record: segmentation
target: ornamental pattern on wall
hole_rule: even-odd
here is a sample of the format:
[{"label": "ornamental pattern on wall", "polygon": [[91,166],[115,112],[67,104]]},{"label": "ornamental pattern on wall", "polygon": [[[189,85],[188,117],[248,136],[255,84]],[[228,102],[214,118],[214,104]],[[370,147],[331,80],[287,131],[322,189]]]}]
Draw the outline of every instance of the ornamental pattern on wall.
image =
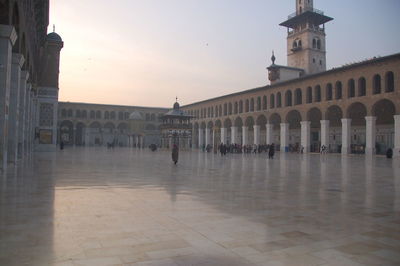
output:
[{"label": "ornamental pattern on wall", "polygon": [[48,127],[52,127],[53,125],[54,114],[53,116],[54,109],[53,104],[49,103],[41,103],[40,106],[39,118],[39,122],[40,126]]}]

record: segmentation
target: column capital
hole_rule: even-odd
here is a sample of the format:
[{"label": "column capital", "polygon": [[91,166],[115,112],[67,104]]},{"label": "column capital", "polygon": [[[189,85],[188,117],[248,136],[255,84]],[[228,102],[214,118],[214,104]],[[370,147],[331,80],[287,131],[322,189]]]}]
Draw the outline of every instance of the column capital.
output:
[{"label": "column capital", "polygon": [[367,122],[375,122],[377,118],[378,117],[372,116],[366,116],[365,119]]},{"label": "column capital", "polygon": [[12,45],[14,45],[17,39],[17,34],[14,27],[9,25],[4,25],[0,24],[0,38],[8,38],[10,41]]},{"label": "column capital", "polygon": [[329,125],[330,124],[330,120],[320,120],[321,125]]},{"label": "column capital", "polygon": [[341,119],[342,124],[345,123],[351,123],[352,119],[346,118],[342,118],[344,119]]},{"label": "column capital", "polygon": [[25,59],[23,55],[19,53],[13,53],[12,56],[12,64],[14,65],[18,65],[21,69],[25,61]]},{"label": "column capital", "polygon": [[309,126],[311,123],[311,121],[301,121],[300,124],[301,122],[301,126]]},{"label": "column capital", "polygon": [[235,129],[239,127],[233,126],[231,126],[231,129]]},{"label": "column capital", "polygon": [[394,119],[395,121],[400,123],[400,115],[394,115]]},{"label": "column capital", "polygon": [[253,125],[254,130],[256,128],[260,128],[262,126],[258,125]]}]

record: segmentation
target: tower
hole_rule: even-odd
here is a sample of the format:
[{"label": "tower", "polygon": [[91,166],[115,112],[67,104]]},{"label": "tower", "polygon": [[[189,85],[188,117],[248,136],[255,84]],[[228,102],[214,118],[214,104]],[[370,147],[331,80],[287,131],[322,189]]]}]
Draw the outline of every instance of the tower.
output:
[{"label": "tower", "polygon": [[296,0],[296,12],[289,16],[287,20],[280,25],[288,28],[287,45],[288,66],[291,67],[304,69],[305,74],[311,74],[321,72],[326,70],[326,44],[325,23],[326,23],[334,19],[324,15],[324,12],[313,8],[313,0]]},{"label": "tower", "polygon": [[36,127],[39,140],[35,148],[36,151],[53,151],[56,149],[57,139],[57,116],[58,104],[59,80],[60,52],[64,44],[60,36],[57,33],[53,32],[47,35],[43,54],[41,60],[41,71],[39,79],[37,96],[38,110],[38,119]]}]

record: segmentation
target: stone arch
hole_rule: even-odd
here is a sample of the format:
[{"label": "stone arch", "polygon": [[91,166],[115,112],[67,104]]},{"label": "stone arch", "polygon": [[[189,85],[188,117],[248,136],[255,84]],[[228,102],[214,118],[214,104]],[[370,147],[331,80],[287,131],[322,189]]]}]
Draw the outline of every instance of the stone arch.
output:
[{"label": "stone arch", "polygon": [[78,122],[76,125],[76,131],[75,144],[81,146],[85,144],[85,133],[86,125],[82,122]]},{"label": "stone arch", "polygon": [[372,115],[377,117],[376,118],[376,124],[379,125],[394,124],[394,115],[396,115],[396,108],[394,104],[391,100],[385,99],[384,99],[377,101],[372,107]]},{"label": "stone arch", "polygon": [[60,130],[60,140],[63,141],[64,144],[69,145],[73,145],[74,143],[74,125],[72,121],[70,120],[63,120],[60,124],[59,126]]},{"label": "stone arch", "polygon": [[385,92],[393,92],[395,90],[394,73],[391,71],[390,71],[385,74]]},{"label": "stone arch", "polygon": [[281,121],[281,116],[277,113],[275,113],[271,115],[269,119],[269,123],[273,125],[273,129],[275,130],[279,130],[280,129],[280,125],[282,120]]},{"label": "stone arch", "polygon": [[321,86],[320,85],[316,85],[314,89],[315,94],[314,98],[315,96],[315,102],[321,102],[322,98]]},{"label": "stone arch", "polygon": [[286,91],[285,96],[285,106],[292,106],[292,94],[291,90],[287,90],[289,91]]},{"label": "stone arch", "polygon": [[375,74],[377,75],[374,75],[373,80],[373,92],[371,93],[376,94],[380,94],[381,92],[382,87],[381,82],[381,76],[379,74]]},{"label": "stone arch", "polygon": [[106,129],[111,133],[115,128],[115,127],[114,123],[110,122],[106,122],[103,127],[105,129]]},{"label": "stone arch", "polygon": [[342,83],[341,81],[337,81],[335,85],[335,98],[336,100],[341,99],[342,99]]},{"label": "stone arch", "polygon": [[275,108],[275,96],[276,95],[272,94],[270,96],[270,108]]},{"label": "stone arch", "polygon": [[243,102],[241,99],[239,102],[239,113],[243,113]]},{"label": "stone arch", "polygon": [[207,128],[212,129],[214,128],[214,124],[213,121],[209,121],[207,124]]},{"label": "stone arch", "polygon": [[231,128],[232,127],[232,123],[231,119],[228,118],[224,120],[224,128]]},{"label": "stone arch", "polygon": [[278,92],[276,96],[276,107],[278,108],[282,107],[282,97],[280,92]]},{"label": "stone arch", "polygon": [[286,121],[289,125],[289,129],[297,129],[301,128],[301,124],[302,118],[300,112],[296,110],[291,110],[286,116]]},{"label": "stone arch", "polygon": [[119,123],[117,127],[120,132],[121,133],[125,134],[129,132],[128,131],[129,127],[127,123],[123,122],[121,123]]},{"label": "stone arch", "polygon": [[299,88],[295,90],[294,105],[301,105],[302,103],[302,90]]},{"label": "stone arch", "polygon": [[221,119],[220,121],[219,119],[215,121],[215,127],[218,128],[222,128],[222,124]]},{"label": "stone arch", "polygon": [[311,128],[319,128],[321,127],[321,123],[320,122],[322,119],[322,113],[319,108],[313,107],[315,108],[311,108],[307,113],[307,120],[311,122]]},{"label": "stone arch", "polygon": [[349,79],[348,84],[348,98],[352,98],[356,96],[355,89],[355,80],[353,79]]},{"label": "stone arch", "polygon": [[263,98],[263,110],[267,110],[268,105],[267,96],[264,95]]},{"label": "stone arch", "polygon": [[307,89],[306,102],[307,103],[312,103],[313,101],[313,94],[312,87],[308,87]]},{"label": "stone arch", "polygon": [[109,111],[105,111],[104,114],[104,119],[110,119],[110,115]]},{"label": "stone arch", "polygon": [[202,129],[205,129],[206,127],[206,123],[203,121],[200,125],[201,130]]},{"label": "stone arch", "polygon": [[250,116],[246,118],[245,122],[245,126],[249,128],[250,129],[252,129],[254,125],[254,118],[251,116]]},{"label": "stone arch", "polygon": [[92,122],[89,126],[89,128],[96,129],[101,129],[102,127],[100,122],[96,121]]},{"label": "stone arch", "polygon": [[250,110],[248,111],[253,112],[254,112],[254,107],[255,105],[254,98],[251,98],[250,103]]},{"label": "stone arch", "polygon": [[239,128],[243,126],[243,122],[241,117],[237,117],[234,122],[234,126],[236,127],[240,127]]},{"label": "stone arch", "polygon": [[333,99],[333,88],[331,83],[328,83],[326,86],[326,101],[329,101]]},{"label": "stone arch", "polygon": [[347,113],[347,118],[350,118],[351,120],[351,125],[354,126],[362,126],[366,124],[365,118],[367,115],[367,109],[364,104],[360,103],[361,102],[358,102],[351,104],[347,109],[346,115]]},{"label": "stone arch", "polygon": [[343,117],[343,113],[342,109],[339,106],[335,105],[331,105],[327,110],[325,115],[325,119],[330,121],[330,126],[335,127],[341,127],[341,120]]},{"label": "stone arch", "polygon": [[267,119],[265,115],[259,115],[256,120],[256,124],[260,126],[263,131],[266,127],[267,121]]},{"label": "stone arch", "polygon": [[360,77],[358,81],[358,95],[359,97],[364,96],[366,96],[366,79],[364,77]]}]

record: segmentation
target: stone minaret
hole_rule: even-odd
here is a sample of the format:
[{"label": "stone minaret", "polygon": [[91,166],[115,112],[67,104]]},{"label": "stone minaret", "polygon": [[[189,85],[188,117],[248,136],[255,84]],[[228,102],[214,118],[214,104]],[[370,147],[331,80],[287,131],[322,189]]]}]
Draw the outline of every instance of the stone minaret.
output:
[{"label": "stone minaret", "polygon": [[47,35],[44,51],[41,62],[41,70],[37,95],[37,99],[38,105],[36,127],[38,131],[38,139],[35,148],[36,151],[53,151],[56,149],[57,139],[57,118],[58,102],[59,78],[60,52],[64,44],[60,36],[57,33],[53,32]]},{"label": "stone minaret", "polygon": [[288,66],[291,67],[304,69],[305,74],[311,74],[321,72],[326,70],[326,43],[325,24],[333,19],[327,16],[321,11],[314,9],[313,4],[313,0],[296,0],[296,12],[289,16],[287,21],[279,24],[288,28],[287,46]]}]

